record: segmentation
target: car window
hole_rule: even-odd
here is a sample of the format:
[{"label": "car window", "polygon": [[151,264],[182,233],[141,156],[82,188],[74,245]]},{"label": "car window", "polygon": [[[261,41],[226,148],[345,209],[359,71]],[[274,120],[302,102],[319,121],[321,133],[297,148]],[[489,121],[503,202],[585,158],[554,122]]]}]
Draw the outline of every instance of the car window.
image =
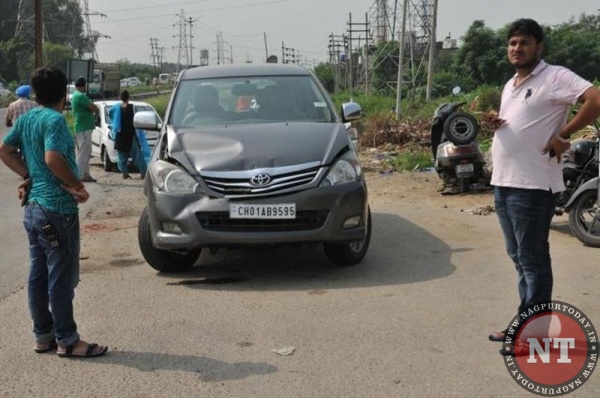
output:
[{"label": "car window", "polygon": [[335,113],[320,88],[310,76],[269,76],[265,77],[239,77],[199,80],[184,80],[179,82],[169,117],[169,124],[188,127],[221,124],[238,124],[267,123],[287,121],[308,122],[331,122],[335,120]]},{"label": "car window", "polygon": [[[160,117],[153,108],[149,105],[134,105],[134,113],[136,113],[140,111],[152,111],[155,115],[157,122],[158,123],[162,123],[162,121]],[[109,114],[110,110],[112,107],[112,105],[108,106],[104,106],[104,112],[106,124],[111,124],[112,122]]]}]

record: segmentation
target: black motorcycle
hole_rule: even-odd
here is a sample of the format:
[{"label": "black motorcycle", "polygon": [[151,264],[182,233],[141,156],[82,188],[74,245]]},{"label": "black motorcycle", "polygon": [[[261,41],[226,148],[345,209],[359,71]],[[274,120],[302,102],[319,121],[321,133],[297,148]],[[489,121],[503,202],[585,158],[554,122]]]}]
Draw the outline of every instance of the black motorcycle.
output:
[{"label": "black motorcycle", "polygon": [[596,135],[596,139],[582,139],[574,141],[563,156],[563,176],[566,187],[565,191],[555,195],[557,206],[556,214],[569,213],[569,224],[571,231],[580,241],[589,246],[600,247],[600,209],[598,205],[598,194],[600,187],[600,180],[599,173],[600,163],[599,159],[600,153],[599,149],[600,137],[600,125],[597,121],[593,123]]},{"label": "black motorcycle", "polygon": [[440,106],[435,110],[433,122],[431,128],[431,145],[434,161],[435,170],[443,181],[442,194],[455,194],[470,191],[473,184],[481,184],[484,180],[484,167],[485,163],[484,156],[479,144],[475,139],[479,129],[478,122],[474,116],[461,110],[461,108],[466,102],[447,103]]}]

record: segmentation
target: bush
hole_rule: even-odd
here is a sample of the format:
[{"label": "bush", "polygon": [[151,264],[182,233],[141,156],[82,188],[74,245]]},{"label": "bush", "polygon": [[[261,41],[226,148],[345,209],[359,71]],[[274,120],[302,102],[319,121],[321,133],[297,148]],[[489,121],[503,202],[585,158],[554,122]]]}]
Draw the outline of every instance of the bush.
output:
[{"label": "bush", "polygon": [[430,122],[425,120],[405,121],[397,121],[394,116],[387,113],[382,113],[369,117],[363,124],[363,129],[359,129],[359,145],[363,147],[376,147],[388,144],[396,145],[404,147],[408,146],[412,147],[421,148],[430,146]]},{"label": "bush", "polygon": [[164,120],[169,100],[171,96],[169,92],[168,94],[163,94],[147,98],[145,101],[152,105],[163,120]]},{"label": "bush", "polygon": [[390,167],[396,170],[401,171],[409,171],[422,170],[433,166],[432,157],[431,151],[408,151],[401,154],[392,158],[388,162]]}]

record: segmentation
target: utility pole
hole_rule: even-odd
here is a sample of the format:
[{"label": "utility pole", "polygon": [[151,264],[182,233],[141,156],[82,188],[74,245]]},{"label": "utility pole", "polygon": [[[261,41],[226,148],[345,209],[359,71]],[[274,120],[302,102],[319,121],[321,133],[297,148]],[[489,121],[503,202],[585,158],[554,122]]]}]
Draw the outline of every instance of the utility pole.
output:
[{"label": "utility pole", "polygon": [[427,102],[431,101],[432,78],[435,60],[436,42],[437,11],[438,5],[438,0],[434,0],[433,7],[433,13],[431,29],[431,34],[429,42],[429,50],[428,69],[427,76],[426,99]]},{"label": "utility pole", "polygon": [[[371,40],[369,23],[368,18],[368,13],[365,13],[365,23],[356,22],[352,22],[352,14],[349,15],[349,28],[348,30],[350,55],[349,64],[349,81],[350,89],[353,89],[355,78],[356,80],[357,86],[364,82],[364,90],[367,94],[369,90],[369,77],[368,79],[369,67],[368,65],[369,61],[368,53]],[[357,33],[360,35],[356,39],[358,49],[356,59],[355,59],[352,45],[355,41],[354,38]],[[364,44],[361,43],[363,40],[360,34],[365,34]],[[363,27],[358,29],[357,30],[356,26]]]},{"label": "utility pole", "polygon": [[43,39],[43,27],[42,4],[42,0],[35,0],[34,8],[35,16],[35,68],[38,68],[42,66],[43,54],[42,47]]},{"label": "utility pole", "polygon": [[396,112],[396,119],[400,121],[401,115],[401,110],[402,88],[403,79],[404,49],[404,42],[406,23],[406,17],[408,9],[408,1],[404,0],[403,5],[404,3],[402,17],[401,29],[399,33],[399,53],[398,70],[397,83]]},{"label": "utility pole", "polygon": [[263,33],[264,37],[265,53],[265,63],[269,56],[267,44],[267,39],[266,32]]},{"label": "utility pole", "polygon": [[295,50],[294,48],[287,47],[286,48],[284,43],[282,40],[282,63],[296,63],[297,61],[296,57]]},{"label": "utility pole", "polygon": [[[334,35],[333,32],[330,36],[328,48],[329,48],[329,56],[330,64],[335,68],[334,73],[334,92],[338,92],[340,88],[341,72],[342,67],[341,60],[342,48],[343,50],[346,40],[346,35]],[[346,70],[345,63],[344,64],[344,70]]]}]

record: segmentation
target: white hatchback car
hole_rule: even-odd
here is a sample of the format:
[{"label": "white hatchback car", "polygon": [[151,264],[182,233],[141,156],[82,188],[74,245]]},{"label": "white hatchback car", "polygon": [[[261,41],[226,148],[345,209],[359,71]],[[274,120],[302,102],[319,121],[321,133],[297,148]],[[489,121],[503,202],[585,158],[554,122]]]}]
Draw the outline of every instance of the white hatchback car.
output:
[{"label": "white hatchback car", "polygon": [[[109,133],[111,129],[111,119],[109,115],[109,111],[114,104],[121,101],[99,101],[93,102],[99,107],[99,113],[96,119],[96,126],[92,133],[92,155],[98,157],[102,160],[104,171],[117,171],[117,152],[114,148],[114,142],[110,137]],[[162,124],[162,120],[154,108],[149,104],[145,102],[135,101],[129,101],[134,107],[134,112],[145,111],[150,111],[154,113],[156,118],[157,123]],[[159,133],[156,131],[146,131],[145,136],[151,150],[153,149],[157,141]]]}]

